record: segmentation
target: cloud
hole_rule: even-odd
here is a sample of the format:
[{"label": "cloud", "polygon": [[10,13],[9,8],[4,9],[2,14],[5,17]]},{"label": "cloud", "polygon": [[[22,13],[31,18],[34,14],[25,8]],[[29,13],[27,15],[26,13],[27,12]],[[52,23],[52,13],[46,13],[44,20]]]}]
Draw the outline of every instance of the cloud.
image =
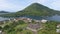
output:
[{"label": "cloud", "polygon": [[42,4],[46,3],[48,0],[29,0],[33,3],[35,3],[36,2]]},{"label": "cloud", "polygon": [[60,10],[60,0],[37,0],[35,1],[46,6],[52,9],[59,10]]},{"label": "cloud", "polygon": [[50,5],[49,7],[56,10],[60,10],[60,0],[56,1],[58,0],[54,0]]},{"label": "cloud", "polygon": [[60,1],[56,1],[51,4],[53,6],[60,7]]},{"label": "cloud", "polygon": [[21,0],[0,0],[0,10],[12,11],[16,11],[24,9],[26,7],[32,3],[38,2],[39,3],[43,4],[47,2],[47,0],[23,0],[25,1]]},{"label": "cloud", "polygon": [[12,11],[16,11],[21,10],[25,8],[31,4],[36,2],[44,5],[51,8],[60,10],[60,0],[0,0],[0,10]]},{"label": "cloud", "polygon": [[22,7],[23,6],[16,5],[10,2],[9,4],[9,1],[5,0],[0,0],[0,10],[12,11],[16,11],[21,9]]}]

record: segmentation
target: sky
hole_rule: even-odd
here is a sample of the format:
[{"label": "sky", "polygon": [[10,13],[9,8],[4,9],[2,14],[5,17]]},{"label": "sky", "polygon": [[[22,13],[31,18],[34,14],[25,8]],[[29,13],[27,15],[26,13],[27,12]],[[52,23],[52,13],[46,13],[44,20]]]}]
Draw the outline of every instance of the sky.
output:
[{"label": "sky", "polygon": [[33,3],[39,3],[48,7],[52,9],[59,10],[60,10],[60,0],[0,0],[0,11],[5,11],[12,12],[16,12],[22,10],[28,6]]}]

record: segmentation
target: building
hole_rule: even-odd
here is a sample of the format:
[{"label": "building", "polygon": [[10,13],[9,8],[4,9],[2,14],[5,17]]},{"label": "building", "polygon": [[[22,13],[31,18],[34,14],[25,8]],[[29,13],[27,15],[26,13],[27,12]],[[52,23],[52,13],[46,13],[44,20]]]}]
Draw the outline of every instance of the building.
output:
[{"label": "building", "polygon": [[27,21],[31,23],[32,21],[32,19],[28,18],[27,17]]},{"label": "building", "polygon": [[56,29],[56,32],[59,33],[60,33],[60,29]]},{"label": "building", "polygon": [[0,30],[0,34],[2,34],[2,30]]},{"label": "building", "polygon": [[13,20],[16,22],[18,22],[18,20],[14,18]]},{"label": "building", "polygon": [[32,19],[24,17],[20,17],[20,18],[13,19],[16,21],[22,20],[27,23],[28,22],[32,22]]},{"label": "building", "polygon": [[59,25],[58,23],[57,28],[60,28],[60,24]]},{"label": "building", "polygon": [[41,22],[44,23],[45,23],[49,20],[42,19]]}]

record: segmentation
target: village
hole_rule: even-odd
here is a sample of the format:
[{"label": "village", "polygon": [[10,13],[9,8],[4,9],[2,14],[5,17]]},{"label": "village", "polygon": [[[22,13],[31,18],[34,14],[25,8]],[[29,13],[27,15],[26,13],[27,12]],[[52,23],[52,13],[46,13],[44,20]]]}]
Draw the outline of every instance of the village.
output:
[{"label": "village", "polygon": [[[9,20],[0,21],[0,26],[2,26],[2,29],[4,27],[3,24],[10,22],[10,23],[15,22],[19,22],[17,21],[21,20],[28,24],[26,28],[25,26],[25,28],[32,31],[33,32],[35,33],[33,34],[37,34],[38,31],[42,29],[45,29],[43,28],[46,26],[42,25],[46,23],[50,21],[44,19],[40,20],[33,19],[24,17],[20,17],[20,18],[9,19]],[[59,24],[55,27],[57,27],[56,32],[59,33],[60,33],[60,24]],[[2,34],[2,30],[0,30],[0,34]]]}]

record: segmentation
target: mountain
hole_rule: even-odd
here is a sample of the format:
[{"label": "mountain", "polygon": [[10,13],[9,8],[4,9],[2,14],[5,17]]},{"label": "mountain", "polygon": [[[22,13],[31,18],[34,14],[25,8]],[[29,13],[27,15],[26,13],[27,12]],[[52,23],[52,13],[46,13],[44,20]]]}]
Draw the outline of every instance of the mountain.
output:
[{"label": "mountain", "polygon": [[10,12],[4,11],[0,11],[0,15],[7,14]]},{"label": "mountain", "polygon": [[41,4],[37,3],[34,3],[30,5],[23,10],[16,13],[16,14],[21,15],[27,15],[40,16],[48,16],[58,14],[60,14],[60,11],[54,10],[47,7]]},{"label": "mountain", "polygon": [[37,3],[34,3],[30,5],[23,10],[21,11],[19,11],[13,14],[14,13],[10,14],[3,15],[1,16],[12,17],[16,17],[24,15],[28,15],[37,16],[51,16],[57,14],[59,14],[60,16],[60,11],[54,10],[47,7],[41,4]]},{"label": "mountain", "polygon": [[4,11],[0,11],[0,13],[8,13],[10,12]]}]

